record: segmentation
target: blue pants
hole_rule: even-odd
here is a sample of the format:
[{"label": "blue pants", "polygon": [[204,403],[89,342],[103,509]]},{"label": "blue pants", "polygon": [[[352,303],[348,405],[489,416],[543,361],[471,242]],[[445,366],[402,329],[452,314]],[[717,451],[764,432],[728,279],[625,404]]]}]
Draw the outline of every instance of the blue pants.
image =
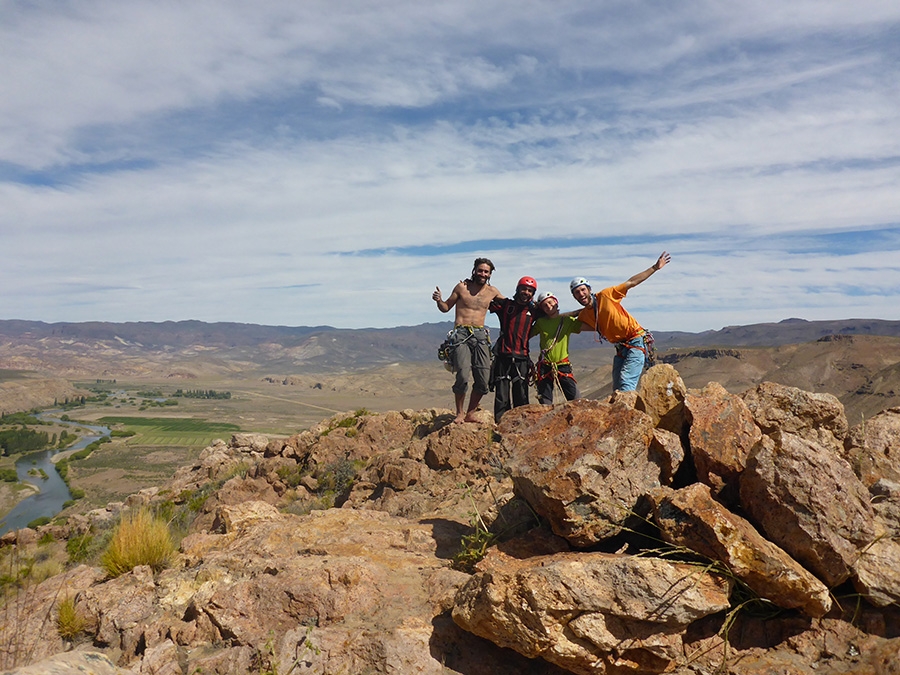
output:
[{"label": "blue pants", "polygon": [[626,342],[615,344],[616,354],[613,361],[613,391],[635,391],[644,368],[645,360],[645,348],[643,336],[638,336]]}]

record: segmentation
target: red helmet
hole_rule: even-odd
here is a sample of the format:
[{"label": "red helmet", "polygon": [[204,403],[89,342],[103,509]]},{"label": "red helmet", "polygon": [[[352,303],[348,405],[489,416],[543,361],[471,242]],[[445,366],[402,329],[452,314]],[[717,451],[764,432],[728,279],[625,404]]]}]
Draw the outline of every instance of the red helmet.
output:
[{"label": "red helmet", "polygon": [[533,277],[525,276],[520,279],[517,284],[517,289],[524,286],[536,291],[538,286],[536,281]]}]

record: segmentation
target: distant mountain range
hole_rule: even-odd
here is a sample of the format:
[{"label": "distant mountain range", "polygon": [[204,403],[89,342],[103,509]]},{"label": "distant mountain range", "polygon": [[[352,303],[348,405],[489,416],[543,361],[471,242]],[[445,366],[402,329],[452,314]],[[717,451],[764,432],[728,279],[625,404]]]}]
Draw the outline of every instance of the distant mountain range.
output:
[{"label": "distant mountain range", "polygon": [[[452,326],[451,322],[433,323],[382,329],[339,329],[327,326],[306,327],[270,326],[236,323],[206,323],[201,321],[48,323],[18,320],[0,320],[0,367],[15,367],[15,361],[28,370],[25,362],[44,357],[54,360],[53,355],[61,351],[73,357],[88,358],[92,355],[120,355],[124,358],[143,356],[167,357],[174,362],[179,355],[190,362],[199,354],[231,360],[244,358],[262,367],[300,365],[311,371],[350,370],[401,361],[427,361],[435,359],[438,346]],[[827,335],[900,336],[900,321],[865,319],[822,321],[788,319],[780,322],[727,327],[698,333],[654,331],[657,350],[693,347],[770,347],[814,341]],[[572,351],[593,347],[596,337],[588,332],[574,337]]]},{"label": "distant mountain range", "polygon": [[[304,387],[322,387],[324,381],[332,392],[378,392],[382,397],[405,396],[424,406],[447,399],[451,378],[437,362],[437,348],[453,325],[448,322],[380,329],[338,329],[326,326],[294,327],[196,321],[111,323],[107,322],[58,323],[0,320],[0,384],[11,391],[22,389],[22,377],[61,378],[53,387],[102,379],[161,382],[253,380]],[[715,331],[654,333],[660,360],[674,365],[688,387],[700,388],[713,380],[735,394],[765,380],[838,396],[854,421],[900,403],[900,321],[865,319],[818,321],[790,319],[776,323],[731,326]],[[573,335],[572,356],[583,395],[599,399],[609,393],[612,351],[607,344],[599,349],[594,334]]]}]

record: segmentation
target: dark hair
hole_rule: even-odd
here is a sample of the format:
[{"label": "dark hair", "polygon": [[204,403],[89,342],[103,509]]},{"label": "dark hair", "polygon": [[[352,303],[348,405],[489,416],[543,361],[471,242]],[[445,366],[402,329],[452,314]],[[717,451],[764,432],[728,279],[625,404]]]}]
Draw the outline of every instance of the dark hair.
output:
[{"label": "dark hair", "polygon": [[495,270],[495,267],[491,260],[487,258],[476,258],[473,265],[473,271],[483,264],[487,264],[492,272]]}]

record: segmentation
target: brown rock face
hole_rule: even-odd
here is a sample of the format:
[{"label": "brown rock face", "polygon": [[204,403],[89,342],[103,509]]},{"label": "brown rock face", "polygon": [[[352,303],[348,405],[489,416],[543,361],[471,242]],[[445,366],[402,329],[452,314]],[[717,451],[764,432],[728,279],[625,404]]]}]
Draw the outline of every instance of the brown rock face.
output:
[{"label": "brown rock face", "polygon": [[509,456],[507,465],[518,495],[530,503],[539,514],[548,519],[554,532],[577,546],[588,546],[618,534],[626,523],[632,522],[640,510],[638,502],[649,490],[659,486],[660,468],[649,450],[653,435],[653,421],[648,415],[630,408],[586,400],[577,400],[560,407],[530,406],[515,408],[504,415],[499,429],[505,451]]},{"label": "brown rock face", "polygon": [[706,573],[700,567],[658,559],[597,553],[563,553],[518,561],[498,553],[481,563],[481,570],[458,592],[452,618],[462,628],[532,658],[539,657],[577,674],[660,672],[666,671],[682,652],[681,632],[690,622],[728,607],[729,581]]},{"label": "brown rock face", "polygon": [[847,462],[832,451],[793,434],[781,433],[764,439],[754,448],[740,482],[741,503],[752,519],[772,542],[781,547],[829,586],[837,585],[849,577],[862,548],[875,539],[874,514],[867,491],[855,475]]},{"label": "brown rock face", "polygon": [[732,513],[712,498],[708,485],[695,484],[677,491],[662,487],[654,493],[654,519],[660,528],[663,538],[672,545],[683,546],[711,559],[723,562],[734,575],[762,597],[781,607],[800,610],[813,617],[823,617],[831,608],[832,604],[828,588],[783,551],[760,535],[748,521]]},{"label": "brown rock face", "polygon": [[764,382],[742,394],[743,399],[763,433],[770,434],[778,431],[791,433],[842,454],[843,450],[844,440],[848,432],[848,424],[843,406],[835,396],[829,394],[808,392],[800,389],[770,382]]},{"label": "brown rock face", "polygon": [[846,456],[854,471],[868,488],[881,479],[900,482],[900,408],[891,408],[880,413],[853,428],[845,440]]},{"label": "brown rock face", "polygon": [[[51,655],[91,645],[132,675],[287,673],[415,673],[419,675],[628,675],[728,673],[732,675],[883,675],[900,673],[900,483],[884,475],[896,468],[892,413],[853,433],[853,467],[834,449],[843,432],[832,401],[778,385],[760,386],[747,396],[748,404],[713,385],[686,393],[671,367],[648,371],[640,390],[600,400],[518,408],[506,413],[498,430],[487,410],[480,424],[454,424],[448,410],[341,413],[286,440],[246,434],[215,442],[164,486],[0,540],[10,573],[0,625],[0,669],[36,663],[30,673],[87,667],[77,656],[56,661]],[[106,532],[122,512],[141,506],[174,514],[190,528],[171,567],[155,574],[144,566],[111,580],[99,569],[83,566],[40,581],[41,558],[63,549],[64,538]],[[663,538],[716,559],[765,598],[790,610],[769,618],[743,610],[737,593],[729,600],[729,583],[702,567],[659,558],[663,545],[639,517],[652,506]],[[54,626],[64,597],[86,621],[74,643],[64,641]],[[849,575],[861,597],[830,607],[824,584],[838,584]],[[616,555],[609,537],[640,522],[643,527]],[[741,510],[729,511],[720,498],[737,483]],[[692,481],[699,473],[716,487]]]},{"label": "brown rock face", "polygon": [[33,665],[14,670],[15,675],[126,675],[123,671],[115,666],[106,655],[98,652],[68,652],[70,653],[59,654]]},{"label": "brown rock face", "polygon": [[737,480],[744,467],[750,451],[762,435],[749,410],[740,398],[727,392],[721,385],[713,382],[709,384],[698,393],[689,393],[685,399],[686,416],[690,424],[689,436],[691,451],[698,479],[709,486],[715,494],[728,503],[735,502],[737,495]]},{"label": "brown rock face", "polygon": [[680,436],[685,426],[685,416],[684,403],[687,393],[687,389],[682,379],[674,367],[668,364],[659,364],[648,369],[641,378],[638,390],[639,398],[636,408],[645,412],[652,418],[656,427],[673,433]]},{"label": "brown rock face", "polygon": [[885,536],[878,539],[863,550],[856,566],[853,582],[855,589],[874,605],[883,607],[900,604],[900,544],[900,539]]}]

